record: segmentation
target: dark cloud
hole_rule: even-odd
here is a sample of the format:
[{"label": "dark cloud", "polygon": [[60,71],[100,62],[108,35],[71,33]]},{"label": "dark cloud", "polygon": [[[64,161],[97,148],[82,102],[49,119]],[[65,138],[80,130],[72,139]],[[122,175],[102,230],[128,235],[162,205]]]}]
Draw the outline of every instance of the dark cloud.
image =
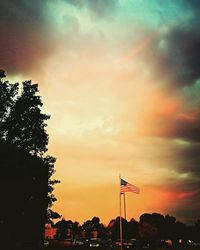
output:
[{"label": "dark cloud", "polygon": [[[57,40],[55,33],[56,26],[51,20],[51,14],[48,8],[48,1],[34,0],[35,1],[23,0],[9,0],[0,2],[0,32],[1,36],[0,43],[0,66],[6,70],[8,74],[25,73],[33,71],[31,70],[37,71],[41,69],[46,58],[56,46]],[[114,9],[117,2],[116,0],[89,0],[85,1],[77,0],[64,0],[67,2],[74,5],[78,8],[87,8],[92,17],[103,16],[107,14]]]},{"label": "dark cloud", "polygon": [[41,66],[40,64],[49,51],[51,47],[51,37],[46,28],[48,24],[45,18],[44,12],[45,6],[45,1],[35,0],[36,1],[20,0],[9,0],[5,1],[0,1],[0,32],[1,36],[0,43],[0,65],[8,71],[8,73],[24,73],[30,70],[34,63],[36,68]]},{"label": "dark cloud", "polygon": [[178,221],[184,222],[184,223],[188,224],[192,224],[200,218],[200,190],[199,192],[200,179],[184,178],[177,180],[175,176],[175,178],[171,177],[171,179],[166,187],[159,186],[155,186],[156,188],[163,189],[163,192],[169,192],[171,197],[170,198],[168,202],[168,206],[167,213],[176,217]]},{"label": "dark cloud", "polygon": [[181,115],[176,118],[173,122],[174,122],[174,130],[171,135],[175,137],[183,138],[188,140],[193,141],[200,142],[200,114],[198,114],[194,117],[192,117],[192,116],[188,118],[183,115],[183,118],[181,118]]},{"label": "dark cloud", "polygon": [[200,197],[200,193],[199,189],[200,179],[198,178],[194,178],[198,176],[192,176],[194,177],[192,178],[188,176],[187,178],[180,178],[179,181],[175,180],[177,181],[173,184],[171,186],[175,192],[175,193],[184,194],[178,198],[184,202],[188,202],[193,197]]},{"label": "dark cloud", "polygon": [[199,0],[187,0],[187,2],[192,8],[194,12],[196,12],[200,11],[200,4]]},{"label": "dark cloud", "polygon": [[200,153],[199,155],[200,149],[200,143],[190,143],[182,142],[182,144],[177,144],[173,151],[167,154],[167,157],[171,160],[176,164],[176,168],[179,173],[184,174],[189,174],[190,178],[195,180],[198,175],[200,179],[200,170],[199,166],[200,160]]},{"label": "dark cloud", "polygon": [[200,176],[200,170],[199,166],[200,160],[200,143],[196,144],[191,145],[183,150],[179,153],[180,159],[181,160],[183,161],[178,165],[180,165],[180,169],[184,171],[187,171],[194,174],[196,178],[196,176]]},{"label": "dark cloud", "polygon": [[158,35],[154,42],[154,45],[149,53],[151,59],[155,64],[157,69],[162,72],[164,77],[168,78],[171,84],[175,88],[181,88],[188,85],[193,85],[196,80],[200,78],[200,59],[199,55],[200,53],[200,31],[199,27],[200,25],[200,2],[195,0],[191,1],[184,1],[180,4],[187,6],[189,16],[183,20],[179,20],[177,17],[177,21],[172,25],[168,27],[168,33]]},{"label": "dark cloud", "polygon": [[[195,110],[191,110],[187,112],[181,111],[173,111],[175,112],[168,115],[157,114],[153,117],[154,123],[154,125],[156,129],[152,131],[150,131],[150,135],[161,137],[165,137],[178,139],[182,139],[188,141],[192,143],[196,143],[200,142],[200,113],[193,114]],[[193,108],[197,110],[197,107]]]},{"label": "dark cloud", "polygon": [[163,193],[169,193],[169,197],[168,204],[167,213],[176,217],[178,221],[179,221],[183,222],[187,224],[192,224],[197,221],[200,217],[200,192],[199,190],[200,180],[191,180],[190,178],[177,180],[176,177],[174,180],[170,180],[168,181],[168,185],[164,187],[164,186],[155,185],[154,188],[162,190]]},{"label": "dark cloud", "polygon": [[[158,114],[155,119],[155,123],[158,130],[154,131],[156,136],[163,137],[167,137],[173,139],[179,139],[187,141],[188,145],[178,145],[172,157],[175,159],[177,171],[183,174],[189,174],[188,179],[178,180],[174,182],[174,188],[179,192],[191,192],[199,190],[200,180],[200,114],[199,110],[200,98],[200,90],[198,80],[200,77],[200,31],[197,26],[200,22],[195,10],[194,12],[194,18],[186,25],[178,25],[169,31],[167,35],[159,37],[159,41],[154,41],[156,45],[152,50],[152,57],[156,65],[157,70],[161,72],[163,77],[170,86],[170,90],[173,97],[176,91],[177,95],[185,103],[172,113],[166,116]],[[170,204],[170,210],[172,207],[172,213],[182,220],[188,223],[192,223],[200,217],[199,213],[200,209],[199,203],[200,199],[200,193],[198,192],[177,200],[175,204]]]},{"label": "dark cloud", "polygon": [[188,141],[188,144],[178,145],[176,152],[176,162],[177,170],[181,174],[185,173],[187,177],[176,181],[171,185],[175,192],[179,194],[175,200],[174,204],[169,204],[170,213],[174,214],[179,219],[187,223],[193,223],[200,218],[200,194],[199,190],[200,180],[200,170],[199,166],[200,162],[200,125],[199,98],[200,90],[197,85],[197,82],[200,77],[200,32],[199,28],[200,22],[200,2],[194,0],[190,1],[187,1],[188,7],[192,10],[193,16],[188,20],[182,23],[178,23],[169,30],[167,34],[163,35],[155,42],[155,46],[152,50],[151,55],[158,71],[162,72],[163,76],[167,81],[170,86],[170,90],[176,92],[186,104],[178,110],[166,117],[167,116],[157,115],[156,120],[157,126],[163,128],[159,131],[165,131],[157,136],[166,136],[170,138],[176,138]]},{"label": "dark cloud", "polygon": [[164,41],[166,47],[164,51],[157,52],[160,57],[159,63],[161,70],[172,76],[172,84],[179,87],[179,86],[192,85],[200,76],[200,56],[199,58],[200,50],[200,32],[193,28],[190,29],[186,28],[177,27],[172,30],[167,36],[163,38],[163,43]]},{"label": "dark cloud", "polygon": [[189,186],[193,188],[193,194],[180,200],[177,200],[177,206],[173,209],[171,210],[173,211],[172,213],[174,214],[179,218],[188,224],[192,224],[196,222],[200,217],[200,202],[199,204],[200,198],[199,186],[193,186],[191,185]]}]

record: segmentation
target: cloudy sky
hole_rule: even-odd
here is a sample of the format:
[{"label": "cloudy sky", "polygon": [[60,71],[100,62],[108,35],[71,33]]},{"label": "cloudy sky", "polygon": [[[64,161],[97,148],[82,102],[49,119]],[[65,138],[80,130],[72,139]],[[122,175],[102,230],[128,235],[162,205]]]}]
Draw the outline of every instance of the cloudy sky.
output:
[{"label": "cloudy sky", "polygon": [[57,158],[55,178],[61,180],[61,184],[56,186],[55,191],[58,200],[53,208],[66,218],[82,222],[95,216],[99,216],[102,222],[107,223],[119,214],[119,173],[127,181],[140,187],[141,195],[127,194],[127,211],[128,219],[133,218],[138,219],[143,212],[156,212],[173,215],[183,222],[191,223],[200,217],[200,174],[200,66],[200,4],[198,0],[184,0],[180,1],[168,0],[163,1],[159,0],[43,0],[8,0],[0,2],[0,51],[1,67],[7,71],[8,78],[13,82],[30,79],[39,84],[40,91],[44,104],[44,112],[51,115],[48,125],[48,132],[50,136],[49,153]]}]

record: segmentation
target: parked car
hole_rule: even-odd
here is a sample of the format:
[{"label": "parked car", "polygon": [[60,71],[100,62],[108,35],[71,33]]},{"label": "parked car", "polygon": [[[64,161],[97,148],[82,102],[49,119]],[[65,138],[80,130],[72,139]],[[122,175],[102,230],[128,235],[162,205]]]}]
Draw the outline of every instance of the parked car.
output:
[{"label": "parked car", "polygon": [[112,244],[112,240],[110,239],[105,239],[101,241],[104,248],[111,248],[113,243]]},{"label": "parked car", "polygon": [[[120,239],[116,239],[118,240],[114,241],[112,247],[115,248],[120,248],[121,245],[121,240]],[[122,241],[123,243],[124,241],[125,240]]]},{"label": "parked car", "polygon": [[200,247],[200,242],[193,242],[192,246],[196,247]]},{"label": "parked car", "polygon": [[132,244],[132,242],[128,242],[128,241],[124,239],[122,241],[122,245],[121,242],[121,240],[119,239],[114,242],[113,243],[113,248],[121,248],[121,245],[124,247],[122,248],[131,248]]},{"label": "parked car", "polygon": [[86,239],[84,238],[78,238],[74,240],[74,245],[77,246],[84,246],[86,243]]},{"label": "parked car", "polygon": [[126,249],[138,249],[139,245],[139,241],[135,239],[129,239],[131,240],[124,241],[123,244],[123,248]]},{"label": "parked car", "polygon": [[161,240],[161,247],[169,248],[172,247],[172,240],[168,239],[166,240]]},{"label": "parked car", "polygon": [[49,241],[45,239],[43,242],[43,246],[45,247],[49,246],[50,242]]},{"label": "parked car", "polygon": [[102,245],[102,243],[100,239],[98,238],[91,238],[89,241],[89,247],[94,248],[100,248]]},{"label": "parked car", "polygon": [[124,242],[123,243],[123,248],[129,249],[133,248],[133,243],[130,241],[126,241]]}]

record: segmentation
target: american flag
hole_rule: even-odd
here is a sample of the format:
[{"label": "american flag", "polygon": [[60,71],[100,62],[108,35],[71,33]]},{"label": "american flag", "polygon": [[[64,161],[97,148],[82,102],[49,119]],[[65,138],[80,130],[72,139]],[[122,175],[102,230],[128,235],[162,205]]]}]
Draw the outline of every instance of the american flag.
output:
[{"label": "american flag", "polygon": [[120,178],[120,193],[131,192],[138,194],[140,193],[140,189],[139,188],[135,186]]}]

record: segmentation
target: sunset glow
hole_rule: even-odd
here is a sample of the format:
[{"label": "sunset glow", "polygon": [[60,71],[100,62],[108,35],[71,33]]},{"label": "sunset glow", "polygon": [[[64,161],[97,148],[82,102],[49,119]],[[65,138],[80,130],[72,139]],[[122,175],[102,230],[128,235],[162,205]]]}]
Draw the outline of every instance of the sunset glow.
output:
[{"label": "sunset glow", "polygon": [[[5,28],[1,27],[4,39],[0,41],[1,48],[6,44],[6,48],[1,54],[1,65],[7,72],[8,78],[12,81],[22,81],[28,78],[39,84],[40,93],[44,104],[43,111],[52,116],[48,123],[49,143],[49,154],[57,158],[54,178],[62,182],[55,186],[54,194],[57,198],[53,208],[67,219],[82,222],[95,216],[100,217],[102,222],[106,224],[119,215],[119,173],[125,180],[141,188],[141,194],[127,194],[127,217],[138,219],[141,214],[147,212],[151,213],[156,212],[173,215],[183,222],[191,223],[200,217],[199,193],[200,133],[200,119],[199,104],[200,84],[199,55],[195,50],[199,49],[200,33],[196,26],[198,17],[193,1],[167,1],[97,0],[74,1],[70,0],[61,0],[57,1],[35,1],[25,4],[20,7],[15,4],[9,8],[5,3],[13,21],[17,16],[16,29],[9,33]],[[33,15],[28,17],[27,8]],[[28,29],[24,20],[30,25]]]}]

